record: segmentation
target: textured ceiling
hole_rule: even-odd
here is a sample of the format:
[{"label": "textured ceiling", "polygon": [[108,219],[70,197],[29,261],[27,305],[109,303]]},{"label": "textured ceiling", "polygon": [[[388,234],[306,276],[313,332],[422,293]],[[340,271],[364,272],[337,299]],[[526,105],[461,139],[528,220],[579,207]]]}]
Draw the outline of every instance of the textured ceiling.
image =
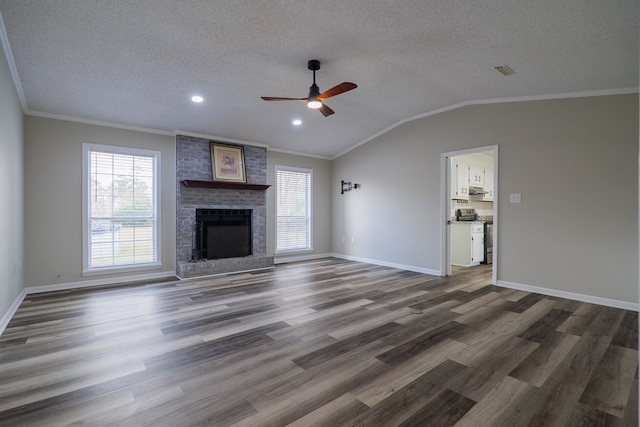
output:
[{"label": "textured ceiling", "polygon": [[[64,116],[169,131],[179,130],[231,140],[261,143],[274,148],[331,158],[403,120],[457,104],[482,100],[596,91],[634,91],[638,84],[639,1],[635,0],[447,0],[275,0],[271,1],[225,0],[0,0],[0,10],[26,104],[26,113]],[[259,96],[305,97],[312,81],[312,74],[306,67],[308,59],[322,60],[316,79],[321,92],[343,81],[353,81],[360,87],[325,102],[337,113],[326,118],[299,102],[264,102]],[[493,70],[494,65],[508,64],[517,74],[506,77]],[[201,105],[191,104],[189,97],[197,92],[206,98]],[[290,125],[293,118],[303,119],[302,127]]]}]

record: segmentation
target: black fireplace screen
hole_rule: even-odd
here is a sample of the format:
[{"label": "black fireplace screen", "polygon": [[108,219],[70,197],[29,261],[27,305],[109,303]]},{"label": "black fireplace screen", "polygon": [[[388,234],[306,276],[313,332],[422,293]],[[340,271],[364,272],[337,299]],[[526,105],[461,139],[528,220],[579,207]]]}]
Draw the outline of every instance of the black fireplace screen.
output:
[{"label": "black fireplace screen", "polygon": [[195,235],[193,253],[193,259],[217,259],[249,256],[252,252],[251,241],[251,209],[196,209],[196,219],[194,231]]}]

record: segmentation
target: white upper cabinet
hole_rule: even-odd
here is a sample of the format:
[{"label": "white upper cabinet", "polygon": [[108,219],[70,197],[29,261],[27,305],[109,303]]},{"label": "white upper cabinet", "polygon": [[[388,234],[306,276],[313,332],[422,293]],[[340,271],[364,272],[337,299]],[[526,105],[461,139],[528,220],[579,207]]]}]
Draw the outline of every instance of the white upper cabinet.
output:
[{"label": "white upper cabinet", "polygon": [[[458,200],[481,201],[494,201],[494,178],[493,180],[494,167],[493,154],[488,152],[458,155],[451,158],[451,199]],[[482,191],[473,191],[472,187]],[[472,194],[470,197],[470,190]]]},{"label": "white upper cabinet", "polygon": [[484,169],[484,188],[485,194],[483,194],[483,201],[494,201],[494,171],[491,169]]},{"label": "white upper cabinet", "polygon": [[485,182],[484,183],[485,177],[485,170],[482,166],[470,165],[469,172],[469,186],[475,187],[484,188]]},{"label": "white upper cabinet", "polygon": [[452,181],[451,186],[453,199],[458,199],[469,200],[469,193],[468,189],[469,185],[469,164],[452,158]]}]

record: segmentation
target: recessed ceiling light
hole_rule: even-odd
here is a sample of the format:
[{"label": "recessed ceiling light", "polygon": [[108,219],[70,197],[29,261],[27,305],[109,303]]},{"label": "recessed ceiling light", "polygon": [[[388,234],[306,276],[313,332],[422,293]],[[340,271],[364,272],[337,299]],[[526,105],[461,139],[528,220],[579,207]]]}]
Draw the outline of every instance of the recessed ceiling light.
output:
[{"label": "recessed ceiling light", "polygon": [[295,126],[300,126],[302,124],[302,120],[298,119],[296,119],[292,121],[292,124]]},{"label": "recessed ceiling light", "polygon": [[203,97],[198,95],[195,95],[191,97],[192,102],[196,103],[200,103],[203,102],[204,98]]}]

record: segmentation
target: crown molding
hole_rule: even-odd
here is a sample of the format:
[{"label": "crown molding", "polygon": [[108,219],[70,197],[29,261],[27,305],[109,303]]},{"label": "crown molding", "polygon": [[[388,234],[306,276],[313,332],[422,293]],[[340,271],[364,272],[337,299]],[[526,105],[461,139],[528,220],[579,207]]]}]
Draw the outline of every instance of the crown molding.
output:
[{"label": "crown molding", "polygon": [[271,147],[270,146],[269,151],[277,152],[285,154],[300,156],[320,159],[325,160],[330,160],[334,159],[332,157],[324,156],[316,154],[305,153],[292,150],[280,149]]},{"label": "crown molding", "polygon": [[173,132],[166,131],[150,128],[134,126],[111,122],[83,118],[49,113],[40,111],[28,110],[25,115],[66,121],[107,127],[148,133],[169,136],[174,136]]},{"label": "crown molding", "polygon": [[28,111],[28,107],[23,89],[17,70],[6,30],[1,11],[0,14],[0,42],[3,48],[5,55],[16,91],[22,107],[23,112]]},{"label": "crown molding", "polygon": [[268,144],[231,138],[193,132],[179,130],[175,130],[174,133],[176,135],[180,135],[211,140],[214,140],[220,142],[224,142],[242,145],[254,146],[259,147],[265,148],[269,148]]},{"label": "crown molding", "polygon": [[516,97],[486,99],[465,101],[448,106],[426,112],[418,115],[403,119],[383,129],[351,147],[330,158],[332,160],[336,159],[405,123],[472,105],[482,105],[502,103],[527,102],[534,101],[588,97],[617,95],[636,94],[639,92],[639,86],[631,87],[601,90],[574,92],[551,94],[536,95]]}]

